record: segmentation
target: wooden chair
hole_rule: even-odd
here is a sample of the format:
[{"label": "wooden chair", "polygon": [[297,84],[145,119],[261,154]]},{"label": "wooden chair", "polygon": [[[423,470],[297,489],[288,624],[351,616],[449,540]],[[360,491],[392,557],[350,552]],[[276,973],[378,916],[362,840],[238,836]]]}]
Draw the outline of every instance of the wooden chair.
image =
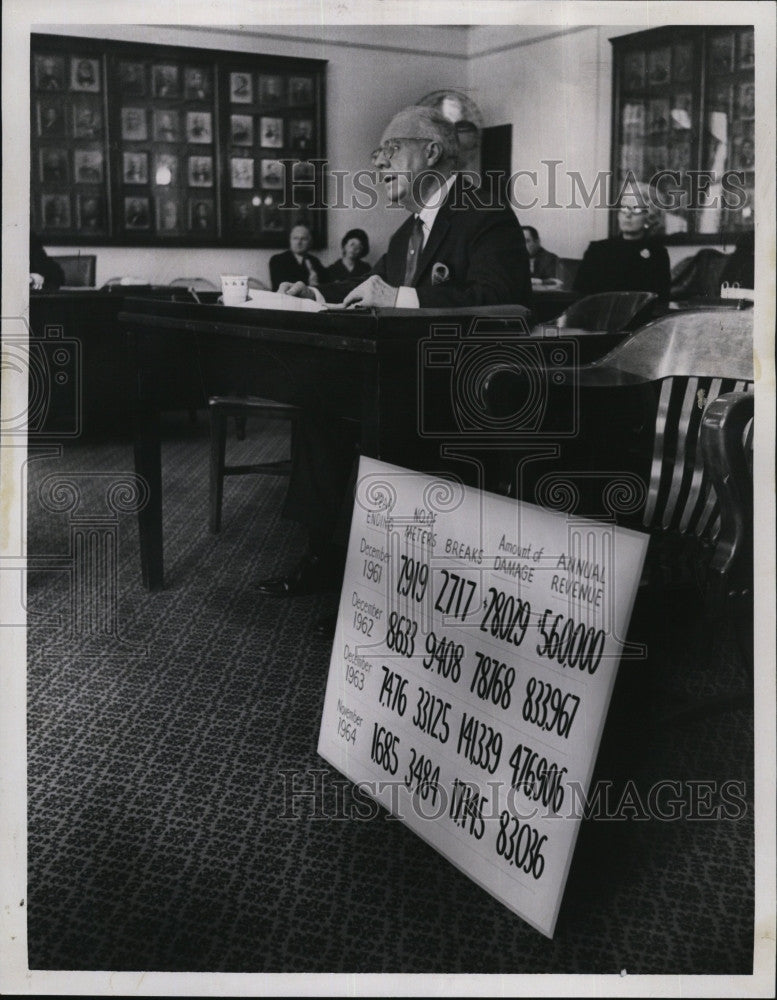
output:
[{"label": "wooden chair", "polygon": [[264,463],[240,465],[226,465],[225,457],[226,449],[227,421],[229,417],[244,421],[250,415],[291,421],[293,447],[296,418],[299,412],[297,407],[257,397],[246,397],[214,396],[209,399],[210,427],[210,530],[215,533],[220,532],[221,522],[224,477],[228,476],[249,475],[289,475],[292,463],[288,460]]},{"label": "wooden chair", "polygon": [[[507,467],[499,488],[520,499],[569,514],[584,516],[648,532],[650,539],[634,621],[634,636],[648,651],[663,640],[660,622],[686,612],[701,630],[696,654],[712,667],[718,657],[718,642],[728,630],[737,638],[741,662],[729,679],[719,681],[717,695],[682,693],[659,686],[650,696],[634,670],[624,680],[634,711],[631,720],[640,718],[642,698],[657,698],[655,718],[661,725],[687,721],[751,704],[753,655],[752,620],[752,475],[748,457],[753,408],[752,311],[726,310],[698,313],[683,311],[668,315],[637,330],[598,362],[551,374],[565,376],[557,382],[547,379],[545,436],[538,439],[549,459],[531,455],[538,436],[516,434],[514,445],[506,441]],[[504,415],[508,389],[518,395],[511,412],[520,412],[520,400],[537,391],[537,380],[524,380],[496,365],[484,393],[496,416]],[[570,426],[564,407],[577,418],[576,432],[564,439],[553,432]]]},{"label": "wooden chair", "polygon": [[[555,448],[552,469],[540,461],[517,463],[527,442],[537,438],[513,428],[514,446],[507,439],[499,491],[545,506],[555,496],[563,498],[565,512],[599,518],[650,532],[655,541],[702,543],[708,554],[719,545],[732,550],[714,572],[727,577],[747,554],[741,531],[732,533],[727,525],[744,523],[748,517],[746,489],[741,486],[742,464],[727,472],[713,471],[700,446],[701,423],[712,403],[729,393],[750,394],[753,384],[752,311],[724,310],[715,312],[680,311],[651,322],[629,336],[600,360],[576,369],[555,369],[544,385],[546,422],[539,436]],[[484,397],[491,414],[503,419],[506,412],[531,412],[520,401],[537,392],[537,381],[500,361],[485,379]],[[655,561],[647,560],[645,581],[661,586],[691,582],[665,554]],[[724,513],[719,495],[726,475],[736,477],[723,494],[736,511]],[[723,455],[722,445],[713,454]],[[576,423],[574,434],[566,429]]]},{"label": "wooden chair", "polygon": [[657,296],[652,292],[631,291],[600,293],[584,297],[571,304],[554,323],[558,328],[575,328],[590,331],[617,332],[636,329],[650,318]]},{"label": "wooden chair", "polygon": [[685,300],[691,298],[717,298],[720,286],[722,273],[727,261],[726,255],[712,248],[703,248],[694,255],[683,259],[672,268],[671,277],[671,300]]},{"label": "wooden chair", "polygon": [[72,255],[54,256],[53,258],[62,268],[64,275],[64,285],[71,287],[94,287],[96,272],[96,255],[79,255]]},{"label": "wooden chair", "polygon": [[218,287],[214,283],[207,279],[200,277],[179,277],[174,279],[169,283],[171,287],[184,287],[196,291],[218,291]]}]

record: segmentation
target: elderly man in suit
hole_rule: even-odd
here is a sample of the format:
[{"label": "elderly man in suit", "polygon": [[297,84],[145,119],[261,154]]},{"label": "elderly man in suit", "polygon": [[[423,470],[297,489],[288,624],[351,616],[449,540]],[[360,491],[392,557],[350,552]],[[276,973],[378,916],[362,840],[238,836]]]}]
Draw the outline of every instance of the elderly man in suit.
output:
[{"label": "elderly man in suit", "polygon": [[[397,114],[386,128],[372,159],[389,204],[403,206],[409,215],[390,240],[387,250],[364,281],[358,278],[312,288],[302,282],[280,284],[282,293],[357,306],[412,308],[449,308],[500,305],[531,306],[531,285],[528,260],[522,229],[510,205],[484,201],[458,172],[458,141],[455,126],[433,108],[410,107]],[[283,514],[309,527],[309,551],[294,572],[259,583],[261,592],[275,596],[294,596],[337,587],[342,577],[345,549],[333,543],[333,529],[345,521],[343,506],[348,507],[348,474],[352,473],[355,445],[352,434],[313,407],[305,408],[298,424],[292,474]]]},{"label": "elderly man in suit", "polygon": [[[488,202],[456,172],[459,152],[456,127],[433,108],[410,106],[396,115],[385,129],[380,144],[373,154],[373,162],[389,203],[403,206],[410,215],[390,239],[387,251],[364,282],[353,288],[342,282],[319,288],[326,301],[361,306],[447,308],[504,304],[530,305],[531,293],[527,252],[520,224],[509,205]],[[299,284],[281,285],[279,291],[315,298],[315,293]]]}]

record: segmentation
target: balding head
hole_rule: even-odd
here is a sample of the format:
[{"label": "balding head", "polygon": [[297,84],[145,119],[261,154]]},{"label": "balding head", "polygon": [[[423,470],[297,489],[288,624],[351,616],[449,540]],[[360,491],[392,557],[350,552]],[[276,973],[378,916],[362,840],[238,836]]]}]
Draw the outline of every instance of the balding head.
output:
[{"label": "balding head", "polygon": [[455,126],[434,109],[421,106],[410,106],[395,115],[384,130],[380,145],[373,154],[373,162],[378,169],[390,203],[401,205],[409,211],[419,212],[456,168],[458,157],[458,141]]},{"label": "balding head", "polygon": [[459,153],[459,143],[455,125],[435,109],[424,106],[408,106],[395,115],[384,130],[381,142],[402,138],[434,141],[439,147],[439,160],[433,165],[438,169],[456,169]]}]

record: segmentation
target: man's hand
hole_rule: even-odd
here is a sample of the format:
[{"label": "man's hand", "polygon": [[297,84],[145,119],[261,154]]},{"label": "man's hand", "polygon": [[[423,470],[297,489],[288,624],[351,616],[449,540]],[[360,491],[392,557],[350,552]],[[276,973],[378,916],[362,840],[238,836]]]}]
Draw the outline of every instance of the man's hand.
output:
[{"label": "man's hand", "polygon": [[278,293],[298,297],[311,299],[315,301],[316,297],[307,284],[301,281],[293,282],[282,282],[279,286]]},{"label": "man's hand", "polygon": [[44,283],[44,276],[36,272],[31,272],[29,278],[29,283],[31,287],[35,290],[42,290]]},{"label": "man's hand", "polygon": [[394,307],[399,289],[389,285],[377,275],[372,275],[348,294],[343,302],[344,307],[357,306]]}]

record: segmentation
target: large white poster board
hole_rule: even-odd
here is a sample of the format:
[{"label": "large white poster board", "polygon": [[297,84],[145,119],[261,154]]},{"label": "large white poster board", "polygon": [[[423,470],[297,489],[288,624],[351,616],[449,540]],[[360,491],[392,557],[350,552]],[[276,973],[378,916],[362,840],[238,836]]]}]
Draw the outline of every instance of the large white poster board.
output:
[{"label": "large white poster board", "polygon": [[319,754],[414,830],[477,883],[543,933],[552,937],[646,549],[647,535],[552,512],[362,458],[345,574],[318,746]]}]

